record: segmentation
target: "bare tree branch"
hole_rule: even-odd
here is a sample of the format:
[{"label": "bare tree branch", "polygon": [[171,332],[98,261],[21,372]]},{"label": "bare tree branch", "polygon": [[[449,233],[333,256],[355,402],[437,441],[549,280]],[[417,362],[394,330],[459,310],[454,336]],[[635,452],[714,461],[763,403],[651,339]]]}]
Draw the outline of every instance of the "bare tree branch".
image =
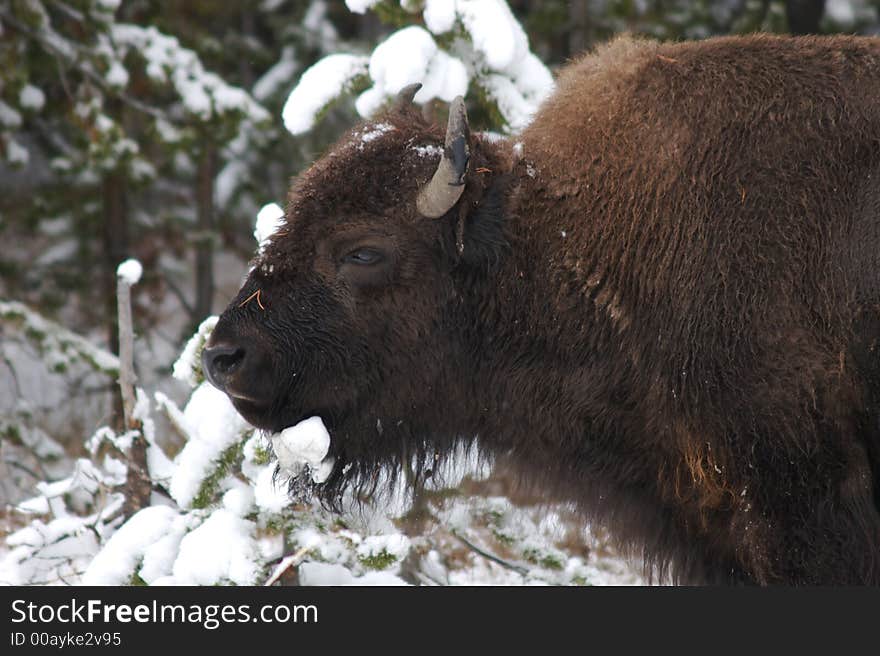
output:
[{"label": "bare tree branch", "polygon": [[161,271],[163,280],[170,290],[178,300],[193,321],[196,319],[195,312],[193,305],[189,302],[184,293],[173,279],[173,273],[164,269]]},{"label": "bare tree branch", "polygon": [[470,549],[481,556],[506,568],[516,572],[523,576],[527,576],[529,571],[527,568],[505,560],[478,547],[453,530],[451,534]]},{"label": "bare tree branch", "polygon": [[267,587],[273,585],[284,573],[287,570],[298,563],[306,554],[315,547],[305,546],[293,554],[283,558],[270,577],[263,585]]}]

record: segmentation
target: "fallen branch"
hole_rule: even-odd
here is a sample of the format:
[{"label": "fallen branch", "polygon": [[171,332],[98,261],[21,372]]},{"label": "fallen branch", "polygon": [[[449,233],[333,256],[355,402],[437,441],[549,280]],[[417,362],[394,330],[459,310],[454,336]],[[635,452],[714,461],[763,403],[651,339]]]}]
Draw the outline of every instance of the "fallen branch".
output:
[{"label": "fallen branch", "polygon": [[315,547],[306,546],[291,555],[284,557],[264,585],[266,587],[273,585],[283,574],[287,570],[296,564],[310,551]]},{"label": "fallen branch", "polygon": [[478,547],[454,531],[451,534],[470,549],[479,555],[506,568],[516,572],[523,576],[527,576],[529,572],[528,568],[505,560]]}]

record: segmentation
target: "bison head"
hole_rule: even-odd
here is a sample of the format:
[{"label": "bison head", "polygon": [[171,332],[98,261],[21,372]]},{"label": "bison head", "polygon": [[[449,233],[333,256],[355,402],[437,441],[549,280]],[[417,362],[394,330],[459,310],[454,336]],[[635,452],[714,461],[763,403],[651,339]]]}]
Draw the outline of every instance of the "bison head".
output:
[{"label": "bison head", "polygon": [[[383,465],[398,468],[402,462],[429,462],[439,450],[438,440],[449,440],[443,417],[455,412],[452,389],[461,391],[466,355],[457,325],[465,321],[460,284],[482,257],[478,254],[501,240],[480,238],[485,229],[467,228],[488,186],[488,156],[481,141],[470,136],[463,101],[453,101],[446,135],[421,117],[406,101],[379,119],[356,127],[292,184],[283,222],[255,261],[243,288],[220,317],[202,359],[207,378],[229,396],[237,410],[253,425],[274,433],[311,416],[320,416],[330,433],[335,470],[321,489],[328,498],[353,479],[371,480]],[[464,255],[465,234],[473,235],[473,244]],[[411,100],[413,88],[401,94]]]}]

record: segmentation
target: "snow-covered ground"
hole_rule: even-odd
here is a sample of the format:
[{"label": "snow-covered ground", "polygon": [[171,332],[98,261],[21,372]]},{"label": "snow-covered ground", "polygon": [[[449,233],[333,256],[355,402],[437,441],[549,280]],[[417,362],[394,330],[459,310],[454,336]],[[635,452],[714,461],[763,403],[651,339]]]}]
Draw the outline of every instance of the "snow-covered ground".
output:
[{"label": "snow-covered ground", "polygon": [[[462,449],[434,478],[444,482],[413,496],[391,486],[366,504],[347,499],[344,513],[333,514],[313,503],[290,504],[285,477],[299,472],[319,482],[326,476],[329,436],[319,418],[311,418],[276,435],[266,435],[246,425],[224,394],[201,379],[197,363],[214,321],[205,320],[175,366],[178,377],[195,387],[183,409],[160,391],[151,399],[139,389],[134,413],[143,429],[120,434],[102,426],[85,443],[91,457],[78,459],[68,477],[38,485],[33,496],[17,504],[3,519],[6,536],[0,555],[0,583],[18,585],[88,584],[99,585],[245,585],[294,582],[305,585],[623,585],[643,583],[636,566],[615,555],[600,534],[589,531],[566,507],[517,507],[497,491],[504,477],[472,449]],[[147,442],[145,465],[156,490],[148,505],[130,517],[124,517],[125,485],[133,441],[139,435]],[[155,418],[161,413],[186,439],[184,447],[171,459],[157,441]]]},{"label": "snow-covered ground", "polygon": [[637,564],[617,556],[602,537],[583,527],[562,507],[516,507],[505,497],[480,495],[478,482],[466,481],[467,492],[447,490],[428,495],[420,514],[392,520],[377,509],[333,515],[315,506],[295,506],[273,516],[281,527],[242,510],[253,509],[253,491],[227,491],[223,506],[210,512],[186,513],[164,504],[146,507],[101,543],[85,526],[97,523],[94,513],[83,520],[38,520],[12,534],[0,556],[0,584],[53,585],[95,584],[99,585],[254,584],[349,585],[644,585]]}]

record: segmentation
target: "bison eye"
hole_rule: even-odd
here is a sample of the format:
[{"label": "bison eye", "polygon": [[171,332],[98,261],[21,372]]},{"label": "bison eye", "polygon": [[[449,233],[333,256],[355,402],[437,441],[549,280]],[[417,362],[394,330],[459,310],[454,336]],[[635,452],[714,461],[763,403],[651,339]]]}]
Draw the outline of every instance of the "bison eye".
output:
[{"label": "bison eye", "polygon": [[379,263],[384,259],[384,255],[380,252],[374,249],[368,248],[359,248],[345,255],[342,259],[343,263],[349,263],[359,265],[371,265]]},{"label": "bison eye", "polygon": [[356,241],[352,240],[347,243],[340,243],[335,251],[336,273],[352,290],[363,290],[382,287],[390,283],[394,275],[397,258],[397,252],[390,238],[378,238],[374,237],[369,240],[360,239]]}]

